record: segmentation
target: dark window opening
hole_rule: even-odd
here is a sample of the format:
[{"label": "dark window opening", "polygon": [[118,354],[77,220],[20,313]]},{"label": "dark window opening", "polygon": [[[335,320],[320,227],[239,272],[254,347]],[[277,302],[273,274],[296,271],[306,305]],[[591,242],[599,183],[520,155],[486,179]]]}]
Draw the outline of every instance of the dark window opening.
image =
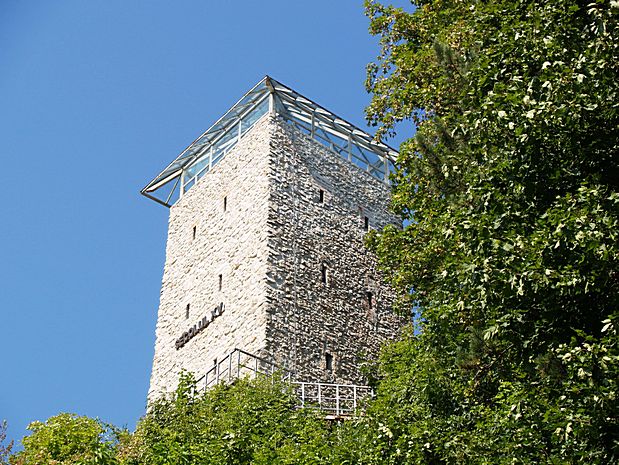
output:
[{"label": "dark window opening", "polygon": [[322,264],[321,267],[321,282],[326,285],[327,284],[328,276],[327,266],[324,264]]},{"label": "dark window opening", "polygon": [[197,227],[195,226],[193,226],[192,237],[193,241],[194,240],[196,239]]},{"label": "dark window opening", "polygon": [[325,194],[324,190],[320,189],[319,192],[319,201],[320,203],[324,203],[324,192]]},{"label": "dark window opening", "polygon": [[366,293],[366,297],[369,309],[372,309],[373,307],[373,294],[371,291],[367,291]]},{"label": "dark window opening", "polygon": [[227,197],[224,197],[223,202],[223,211],[226,212],[227,210]]},{"label": "dark window opening", "polygon": [[325,353],[326,370],[331,371],[333,370],[333,355],[329,353]]},{"label": "dark window opening", "polygon": [[187,319],[189,318],[190,310],[190,305],[189,302],[186,306],[185,313],[186,320]]},{"label": "dark window opening", "polygon": [[221,274],[219,274],[218,281],[218,290],[220,291],[222,290],[223,282],[223,275]]},{"label": "dark window opening", "polygon": [[364,218],[364,230],[367,231],[369,230],[369,219],[366,215]]}]

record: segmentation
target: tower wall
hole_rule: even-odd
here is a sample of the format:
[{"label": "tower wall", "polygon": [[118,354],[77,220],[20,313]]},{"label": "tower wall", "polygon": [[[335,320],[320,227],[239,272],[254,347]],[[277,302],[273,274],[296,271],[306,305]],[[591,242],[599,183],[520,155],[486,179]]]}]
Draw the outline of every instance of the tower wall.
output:
[{"label": "tower wall", "polygon": [[[212,367],[214,360],[238,347],[259,354],[266,344],[266,280],[268,249],[267,219],[270,193],[269,174],[270,124],[266,118],[261,121],[215,166],[170,208],[169,227],[157,325],[155,351],[149,394],[149,399],[176,388],[181,370],[189,371],[199,377]],[[178,350],[175,344],[180,337],[222,302],[225,311]],[[219,291],[219,275],[222,275],[222,289]],[[185,318],[188,304],[190,318]]]},{"label": "tower wall", "polygon": [[[376,258],[365,248],[366,216],[368,229],[381,229],[388,224],[397,224],[397,218],[388,212],[390,194],[389,187],[292,126],[276,118],[271,144],[271,175],[272,185],[269,213],[269,235],[267,352],[271,352],[278,362],[293,369],[299,381],[333,381],[345,383],[362,383],[363,377],[360,368],[364,360],[374,360],[383,342],[397,335],[404,321],[391,312],[394,296],[376,269]],[[327,282],[323,282],[323,266],[326,266]],[[327,357],[333,358],[328,368]]]}]

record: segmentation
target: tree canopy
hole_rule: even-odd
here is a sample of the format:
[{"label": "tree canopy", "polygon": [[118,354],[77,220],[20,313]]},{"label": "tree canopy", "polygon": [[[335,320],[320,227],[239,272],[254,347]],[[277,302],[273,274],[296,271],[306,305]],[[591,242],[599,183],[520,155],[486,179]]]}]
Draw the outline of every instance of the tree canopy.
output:
[{"label": "tree canopy", "polygon": [[123,465],[135,465],[200,464],[204,463],[233,465],[250,464],[306,464],[325,463],[331,441],[325,422],[313,410],[295,410],[296,400],[289,391],[290,387],[265,376],[254,380],[242,379],[231,385],[219,385],[203,393],[196,392],[191,377],[184,377],[174,396],[161,398],[149,407],[149,412],[140,422],[134,434],[121,443],[119,458]]},{"label": "tree canopy", "polygon": [[383,134],[397,130],[401,121],[414,121],[418,134],[402,144],[394,184],[394,207],[408,224],[404,229],[390,228],[370,239],[393,283],[402,293],[401,309],[419,306],[419,335],[393,345],[383,358],[388,390],[397,389],[402,399],[383,408],[400,408],[410,421],[395,427],[415,459],[451,463],[610,462],[618,457],[616,324],[619,299],[619,206],[617,150],[619,125],[617,20],[619,3],[607,1],[436,1],[419,1],[414,13],[366,1],[372,32],[381,36],[382,51],[378,61],[369,68],[367,86],[374,96],[367,115]]},{"label": "tree canopy", "polygon": [[32,434],[22,439],[23,449],[11,457],[9,462],[13,465],[106,465],[115,463],[116,445],[118,431],[96,419],[66,413],[62,413],[50,418],[45,422],[34,421],[28,427]]},{"label": "tree canopy", "polygon": [[6,430],[7,428],[6,421],[2,421],[0,424],[0,465],[5,465],[8,463],[8,459],[11,453],[13,442],[5,443],[6,439]]}]

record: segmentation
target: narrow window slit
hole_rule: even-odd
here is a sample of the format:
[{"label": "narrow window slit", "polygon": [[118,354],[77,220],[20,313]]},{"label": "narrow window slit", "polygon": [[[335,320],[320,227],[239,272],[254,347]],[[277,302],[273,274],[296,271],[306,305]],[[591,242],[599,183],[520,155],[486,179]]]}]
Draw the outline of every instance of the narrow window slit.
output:
[{"label": "narrow window slit", "polygon": [[192,235],[192,240],[195,240],[196,239],[197,227],[198,226],[193,226]]},{"label": "narrow window slit", "polygon": [[223,286],[223,275],[221,274],[219,274],[218,279],[218,290],[221,291]]},{"label": "narrow window slit", "polygon": [[364,216],[364,230],[367,231],[369,230],[369,218],[366,216]]},{"label": "narrow window slit", "polygon": [[322,264],[321,267],[321,282],[326,285],[328,280],[328,272],[326,264]]},{"label": "narrow window slit", "polygon": [[186,319],[188,319],[190,314],[190,305],[189,303],[186,305],[185,314]]},{"label": "narrow window slit", "polygon": [[329,371],[333,371],[333,355],[329,353],[325,353],[325,360],[326,370]]},{"label": "narrow window slit", "polygon": [[369,310],[373,308],[373,294],[371,291],[367,291],[366,293],[366,297]]},{"label": "narrow window slit", "polygon": [[227,197],[224,197],[223,200],[223,211],[226,212],[227,210]]},{"label": "narrow window slit", "polygon": [[324,203],[324,192],[325,194],[324,190],[320,189],[319,192],[319,203]]}]

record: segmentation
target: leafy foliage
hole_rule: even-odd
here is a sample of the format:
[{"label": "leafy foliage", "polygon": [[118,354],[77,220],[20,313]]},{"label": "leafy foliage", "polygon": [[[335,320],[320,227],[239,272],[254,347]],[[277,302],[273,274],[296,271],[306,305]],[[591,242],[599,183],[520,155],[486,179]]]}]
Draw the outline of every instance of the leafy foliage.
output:
[{"label": "leafy foliage", "polygon": [[[619,456],[616,392],[617,385],[616,340],[615,323],[619,315],[619,208],[617,146],[619,139],[617,1],[452,1],[421,1],[413,13],[367,1],[373,32],[381,36],[382,52],[377,63],[369,67],[367,86],[375,94],[367,115],[383,134],[393,131],[398,121],[411,120],[418,124],[417,135],[403,144],[394,180],[394,207],[409,224],[401,231],[393,227],[369,239],[396,287],[403,292],[402,309],[420,306],[420,333],[394,345],[383,360],[382,410],[397,410],[411,422],[403,423],[394,418],[390,455],[406,454],[412,461],[456,463],[552,463],[565,462],[610,463]],[[595,353],[603,353],[609,359],[602,368]]]},{"label": "leafy foliage", "polygon": [[121,444],[120,455],[122,464],[167,464],[198,463],[221,464],[304,464],[326,463],[330,441],[328,424],[311,410],[296,410],[296,400],[288,391],[289,387],[267,378],[239,380],[232,386],[220,385],[201,394],[195,392],[191,378],[185,376],[174,396],[161,399],[151,405],[148,413],[142,420],[130,441]]},{"label": "leafy foliage", "polygon": [[115,464],[115,431],[98,420],[67,413],[63,413],[50,418],[44,423],[36,421],[31,423],[28,427],[32,434],[23,438],[23,450],[12,456],[9,462],[14,465],[108,465]]},{"label": "leafy foliage", "polygon": [[0,465],[4,465],[8,464],[8,459],[10,455],[12,449],[13,443],[12,441],[5,445],[7,425],[5,420],[0,423]]}]

